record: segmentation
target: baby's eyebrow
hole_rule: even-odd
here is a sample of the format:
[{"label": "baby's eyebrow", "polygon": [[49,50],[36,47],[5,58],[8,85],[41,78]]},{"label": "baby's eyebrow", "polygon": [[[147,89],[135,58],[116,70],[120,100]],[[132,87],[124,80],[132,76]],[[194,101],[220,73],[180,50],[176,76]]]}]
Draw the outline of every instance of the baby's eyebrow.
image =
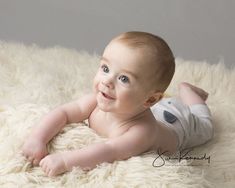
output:
[{"label": "baby's eyebrow", "polygon": [[128,70],[123,69],[122,71],[130,75],[136,79],[138,79],[138,76],[132,72]]},{"label": "baby's eyebrow", "polygon": [[106,61],[104,62],[108,62],[110,61],[106,58],[102,56],[100,59],[101,60]]},{"label": "baby's eyebrow", "polygon": [[[132,72],[128,70],[124,69],[122,69],[122,71],[130,75],[136,79],[138,79],[138,76]],[[101,61],[105,61],[105,62],[109,63],[109,60],[106,58],[102,56],[101,59]]]}]

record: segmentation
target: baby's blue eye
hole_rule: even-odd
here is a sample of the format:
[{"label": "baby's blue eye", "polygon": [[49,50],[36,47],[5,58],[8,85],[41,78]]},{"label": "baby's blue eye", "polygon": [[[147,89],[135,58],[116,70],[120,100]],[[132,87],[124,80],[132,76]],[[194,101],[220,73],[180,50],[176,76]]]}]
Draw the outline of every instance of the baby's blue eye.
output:
[{"label": "baby's blue eye", "polygon": [[129,83],[129,78],[126,76],[123,75],[119,77],[119,81],[120,79],[122,83]]},{"label": "baby's blue eye", "polygon": [[103,71],[103,72],[108,73],[109,72],[109,68],[105,65],[102,65],[101,67]]}]

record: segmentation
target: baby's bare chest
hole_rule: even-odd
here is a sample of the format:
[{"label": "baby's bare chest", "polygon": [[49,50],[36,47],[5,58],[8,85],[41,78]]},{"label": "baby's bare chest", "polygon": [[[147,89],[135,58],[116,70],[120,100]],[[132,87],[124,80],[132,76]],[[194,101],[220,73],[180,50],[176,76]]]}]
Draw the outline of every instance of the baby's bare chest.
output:
[{"label": "baby's bare chest", "polygon": [[126,132],[130,127],[133,124],[129,123],[124,124],[126,125],[121,125],[117,123],[112,120],[105,117],[103,113],[96,110],[90,116],[88,120],[89,126],[89,127],[97,132],[100,136],[104,136],[110,138],[119,136]]}]

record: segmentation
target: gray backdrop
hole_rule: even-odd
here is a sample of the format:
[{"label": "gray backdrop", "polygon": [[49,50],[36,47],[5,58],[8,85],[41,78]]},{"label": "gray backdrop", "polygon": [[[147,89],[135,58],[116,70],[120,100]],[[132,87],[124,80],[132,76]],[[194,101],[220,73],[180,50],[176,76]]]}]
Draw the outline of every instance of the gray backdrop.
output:
[{"label": "gray backdrop", "polygon": [[43,47],[58,45],[79,50],[85,50],[91,53],[96,53],[101,54],[105,46],[111,38],[120,33],[131,30],[138,30],[150,32],[162,36],[168,43],[176,56],[191,60],[206,60],[212,63],[217,63],[220,59],[224,60],[227,66],[233,66],[235,57],[235,0],[131,0],[31,0],[0,0],[0,40],[22,42],[26,44],[30,44],[35,43]]}]

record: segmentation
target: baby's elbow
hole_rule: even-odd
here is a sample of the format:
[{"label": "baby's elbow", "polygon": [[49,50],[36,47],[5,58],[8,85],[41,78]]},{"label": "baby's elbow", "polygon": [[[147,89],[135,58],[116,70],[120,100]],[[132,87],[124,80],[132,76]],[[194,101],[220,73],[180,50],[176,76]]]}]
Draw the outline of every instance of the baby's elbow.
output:
[{"label": "baby's elbow", "polygon": [[111,163],[115,161],[124,160],[128,158],[128,156],[116,146],[112,143],[108,141],[109,142],[104,143],[107,145],[108,149],[108,155],[107,153],[108,161],[106,162],[111,162]]},{"label": "baby's elbow", "polygon": [[61,123],[66,124],[68,123],[68,116],[66,112],[63,108],[57,108],[55,109],[51,112],[53,117]]},{"label": "baby's elbow", "polygon": [[136,153],[132,151],[127,149],[128,148],[123,147],[119,147],[111,143],[108,142],[105,144],[109,145],[110,150],[109,154],[110,152],[109,159],[110,157],[110,162],[118,161],[123,160],[129,159],[131,157],[138,154],[136,154]]},{"label": "baby's elbow", "polygon": [[119,152],[121,153],[116,153],[114,157],[112,158],[112,162],[117,161],[127,160],[128,159],[132,157],[133,155],[130,154],[125,152],[126,153],[123,152]]}]

